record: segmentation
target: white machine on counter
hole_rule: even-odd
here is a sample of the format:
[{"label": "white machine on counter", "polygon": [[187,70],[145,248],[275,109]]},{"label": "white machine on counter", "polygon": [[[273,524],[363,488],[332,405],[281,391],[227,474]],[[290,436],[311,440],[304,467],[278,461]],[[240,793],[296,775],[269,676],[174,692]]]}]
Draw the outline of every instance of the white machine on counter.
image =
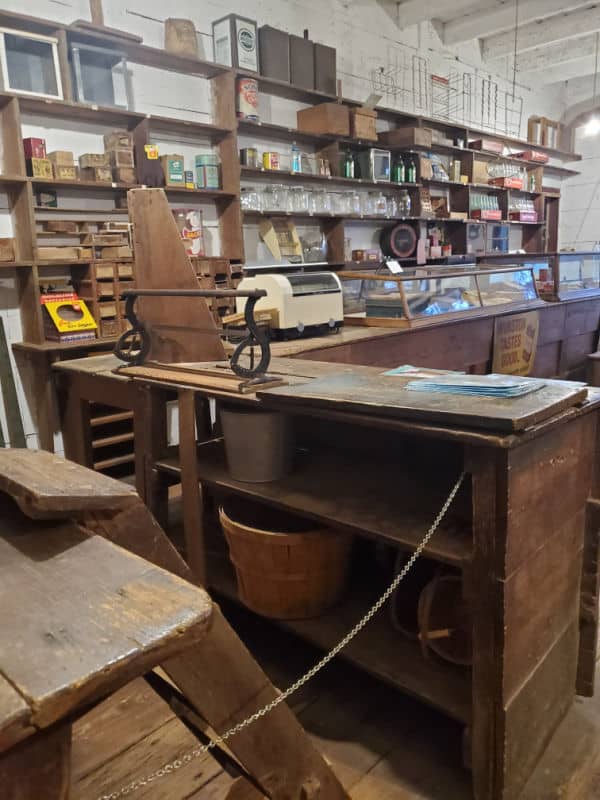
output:
[{"label": "white machine on counter", "polygon": [[[309,335],[337,329],[343,324],[343,299],[341,282],[336,274],[330,272],[280,274],[276,273],[260,274],[250,277],[244,277],[237,288],[241,290],[264,289],[268,295],[258,301],[255,308],[257,312],[262,310],[273,309],[277,311],[278,320],[273,329],[275,333],[284,336]],[[246,298],[236,298],[236,310],[239,314],[244,310]]]}]

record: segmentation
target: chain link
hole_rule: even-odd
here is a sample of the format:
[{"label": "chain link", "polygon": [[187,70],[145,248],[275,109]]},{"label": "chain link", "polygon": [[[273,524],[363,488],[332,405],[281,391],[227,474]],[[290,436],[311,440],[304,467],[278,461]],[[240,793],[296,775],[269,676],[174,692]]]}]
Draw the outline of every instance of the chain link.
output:
[{"label": "chain link", "polygon": [[221,735],[217,735],[206,744],[192,750],[143,778],[137,779],[115,791],[101,796],[97,800],[118,800],[131,794],[143,787],[170,774],[216,747],[223,744],[238,733],[265,716],[286,700],[324,668],[335,656],[339,654],[372,619],[390,598],[420,556],[437,529],[448,510],[462,483],[465,476],[464,471],[458,479],[434,521],[410,558],[385,591],[366,614],[362,618],[330,651],[299,679],[265,706],[231,728]]}]

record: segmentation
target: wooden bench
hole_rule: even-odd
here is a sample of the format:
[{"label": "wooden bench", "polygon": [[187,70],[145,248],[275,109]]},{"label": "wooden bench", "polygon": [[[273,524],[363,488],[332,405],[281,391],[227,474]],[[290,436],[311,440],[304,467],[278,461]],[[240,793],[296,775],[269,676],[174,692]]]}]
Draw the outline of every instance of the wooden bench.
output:
[{"label": "wooden bench", "polygon": [[[4,800],[65,800],[69,797],[71,722],[104,697],[160,664],[190,704],[214,731],[222,733],[278,696],[274,688],[204,591],[192,583],[190,572],[134,490],[124,484],[43,451],[0,449],[0,605],[3,623],[0,632],[0,797]],[[268,797],[277,800],[345,800],[346,793],[285,704],[229,741],[231,751]],[[262,796],[244,779],[248,798]]]}]

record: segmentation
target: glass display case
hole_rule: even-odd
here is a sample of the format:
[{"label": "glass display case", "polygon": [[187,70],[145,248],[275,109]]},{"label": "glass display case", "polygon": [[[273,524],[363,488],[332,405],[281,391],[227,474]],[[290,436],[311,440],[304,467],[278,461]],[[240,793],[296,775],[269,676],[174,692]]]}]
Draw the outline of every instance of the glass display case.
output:
[{"label": "glass display case", "polygon": [[2,80],[2,90],[7,91],[16,91],[24,94],[57,99],[63,98],[57,46],[58,39],[21,31],[0,28],[0,65]]},{"label": "glass display case", "polygon": [[559,253],[557,257],[558,262],[556,272],[556,294],[560,300],[579,295],[596,294],[600,288],[600,252],[583,252],[581,253]]},{"label": "glass display case", "polygon": [[399,275],[371,272],[339,272],[343,288],[345,321],[349,324],[363,325],[408,327],[458,315],[495,310],[505,306],[532,306],[541,305],[532,268],[499,268],[491,270],[473,270],[461,272],[441,272],[425,276]]}]

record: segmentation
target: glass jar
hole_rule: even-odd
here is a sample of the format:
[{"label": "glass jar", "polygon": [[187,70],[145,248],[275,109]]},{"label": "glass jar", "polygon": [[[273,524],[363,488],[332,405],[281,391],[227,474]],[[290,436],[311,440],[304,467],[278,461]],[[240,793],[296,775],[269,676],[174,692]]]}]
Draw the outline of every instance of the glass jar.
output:
[{"label": "glass jar", "polygon": [[361,195],[361,213],[365,216],[375,216],[375,199],[376,192],[363,192]]},{"label": "glass jar", "polygon": [[380,192],[371,192],[374,196],[374,204],[375,214],[378,216],[387,216],[387,200],[383,192],[379,191]]},{"label": "glass jar", "polygon": [[316,214],[330,214],[332,210],[330,193],[324,189],[319,189],[313,192],[314,212]]},{"label": "glass jar", "polygon": [[241,192],[240,202],[242,210],[253,211],[260,211],[262,206],[260,194],[255,187],[242,187]]},{"label": "glass jar", "polygon": [[289,193],[289,210],[293,213],[307,213],[309,209],[309,198],[307,190],[302,186],[295,186],[290,188]]},{"label": "glass jar", "polygon": [[362,214],[362,209],[361,196],[360,192],[356,191],[351,191],[346,194],[348,194],[349,214],[359,216]]},{"label": "glass jar", "polygon": [[410,216],[411,212],[411,199],[407,189],[400,192],[398,199],[398,215],[401,217],[405,217]]},{"label": "glass jar", "polygon": [[386,196],[386,203],[387,206],[386,211],[386,216],[389,218],[396,218],[398,214],[398,204],[395,196]]}]

